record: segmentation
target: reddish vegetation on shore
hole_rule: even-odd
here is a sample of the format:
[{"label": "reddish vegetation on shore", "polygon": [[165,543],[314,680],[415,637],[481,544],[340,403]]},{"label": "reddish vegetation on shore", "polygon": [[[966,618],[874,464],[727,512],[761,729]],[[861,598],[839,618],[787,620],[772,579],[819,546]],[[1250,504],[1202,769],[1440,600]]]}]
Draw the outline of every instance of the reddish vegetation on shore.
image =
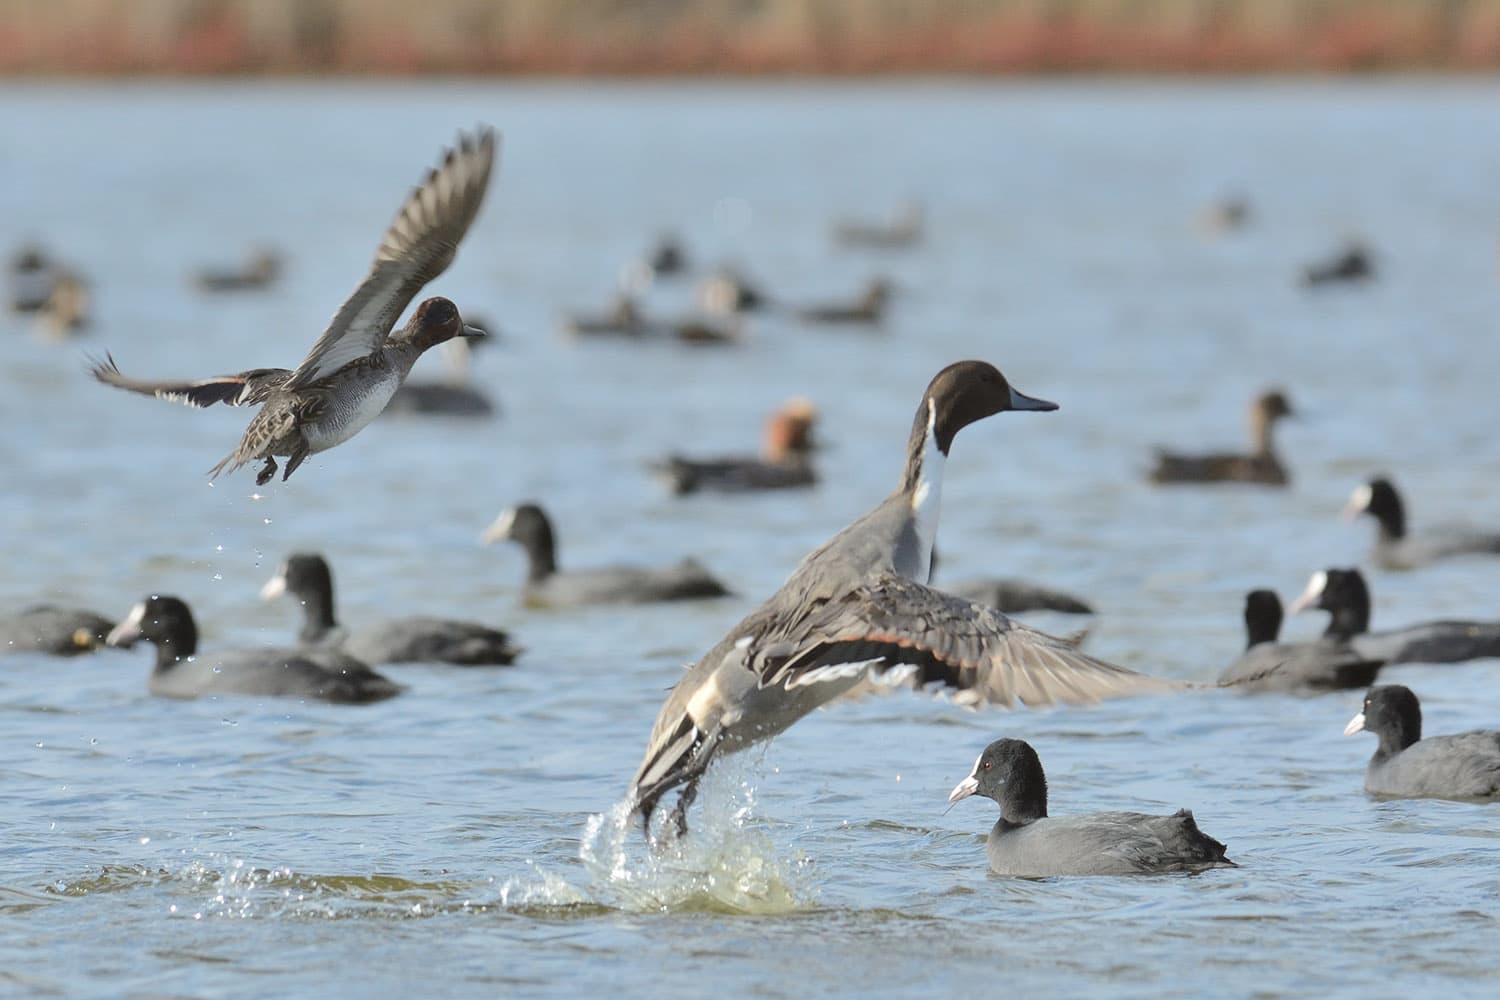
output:
[{"label": "reddish vegetation on shore", "polygon": [[114,74],[607,74],[640,75],[805,73],[828,75],[924,73],[1176,72],[1217,73],[1426,69],[1472,71],[1500,69],[1500,0],[827,0],[424,0],[0,0],[0,73]]}]

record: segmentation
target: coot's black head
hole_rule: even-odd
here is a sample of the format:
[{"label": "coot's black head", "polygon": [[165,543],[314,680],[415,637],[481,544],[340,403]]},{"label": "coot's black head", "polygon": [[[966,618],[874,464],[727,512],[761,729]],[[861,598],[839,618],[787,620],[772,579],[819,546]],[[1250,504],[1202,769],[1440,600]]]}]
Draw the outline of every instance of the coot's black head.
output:
[{"label": "coot's black head", "polygon": [[1405,528],[1404,506],[1399,494],[1390,479],[1382,476],[1373,479],[1355,489],[1341,514],[1349,520],[1361,514],[1368,514],[1373,517],[1395,537],[1404,536]]},{"label": "coot's black head", "polygon": [[1023,740],[1004,738],[992,743],[981,753],[970,774],[951,791],[949,798],[950,804],[975,794],[995,800],[1000,805],[1003,818],[1011,822],[1025,822],[1046,816],[1047,789],[1045,775],[1039,757],[1031,746]]},{"label": "coot's black head", "polygon": [[127,615],[106,637],[107,646],[129,647],[140,641],[177,648],[181,655],[192,655],[197,639],[196,625],[187,604],[177,597],[162,595],[151,595],[134,606]]},{"label": "coot's black head", "polygon": [[550,542],[552,535],[550,521],[538,504],[526,502],[501,512],[481,536],[485,544],[501,540],[512,540],[526,546],[545,538]]},{"label": "coot's black head", "polygon": [[1361,611],[1367,619],[1370,602],[1369,591],[1361,572],[1354,568],[1337,569],[1330,568],[1314,573],[1310,578],[1306,588],[1290,607],[1290,613],[1296,614],[1308,608],[1315,608],[1337,614],[1342,611]]},{"label": "coot's black head", "polygon": [[1277,640],[1283,619],[1283,610],[1279,598],[1275,592],[1263,588],[1247,593],[1244,614],[1249,647],[1265,642],[1273,642]]},{"label": "coot's black head", "polygon": [[1387,752],[1398,752],[1421,739],[1421,710],[1419,701],[1411,690],[1402,685],[1385,685],[1371,688],[1367,693],[1361,711],[1345,726],[1344,735],[1351,735],[1363,731],[1373,732],[1379,738],[1381,750]]},{"label": "coot's black head", "polygon": [[282,565],[276,574],[261,588],[260,595],[263,600],[270,600],[289,592],[300,600],[305,601],[312,597],[325,598],[332,593],[333,585],[330,567],[321,555],[314,553],[293,553]]}]

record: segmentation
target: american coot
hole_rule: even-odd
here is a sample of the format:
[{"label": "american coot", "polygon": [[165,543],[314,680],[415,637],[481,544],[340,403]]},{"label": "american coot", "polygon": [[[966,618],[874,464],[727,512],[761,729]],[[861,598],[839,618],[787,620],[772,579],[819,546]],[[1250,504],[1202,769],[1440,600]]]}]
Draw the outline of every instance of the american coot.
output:
[{"label": "american coot", "polygon": [[156,662],[148,684],[151,693],[162,696],[184,698],[223,694],[293,697],[343,703],[364,703],[382,700],[398,694],[402,688],[350,656],[337,653],[279,649],[263,649],[197,654],[197,626],[186,603],[177,597],[152,595],[134,606],[126,618],[108,634],[107,644],[126,648],[142,640],[156,645]]},{"label": "american coot", "polygon": [[1363,576],[1357,569],[1330,569],[1312,574],[1305,592],[1290,606],[1293,614],[1311,606],[1328,611],[1332,615],[1324,637],[1347,643],[1363,656],[1391,663],[1449,663],[1500,655],[1500,621],[1442,620],[1418,624],[1399,629],[1370,632],[1370,595]]},{"label": "american coot", "polygon": [[486,544],[501,540],[514,541],[524,549],[530,565],[522,599],[529,605],[539,607],[567,607],[594,604],[638,604],[728,596],[729,591],[695,560],[685,559],[674,565],[659,568],[609,567],[590,570],[563,570],[558,568],[554,535],[549,518],[536,503],[525,503],[501,512],[481,537]]},{"label": "american coot", "polygon": [[1465,733],[1421,738],[1421,707],[1414,693],[1402,685],[1373,687],[1366,695],[1361,711],[1345,726],[1345,736],[1364,731],[1374,732],[1380,742],[1366,769],[1365,789],[1373,794],[1397,797],[1500,801],[1500,730],[1478,730]]},{"label": "american coot", "polygon": [[906,248],[915,245],[922,239],[924,226],[924,213],[921,205],[913,200],[900,205],[890,222],[872,222],[851,220],[838,222],[833,226],[832,233],[835,240],[845,245],[884,249]]},{"label": "american coot", "polygon": [[1171,689],[1174,685],[1089,657],[1070,643],[1020,625],[994,610],[927,587],[944,469],[955,434],[969,424],[1006,410],[1048,411],[1057,405],[1019,393],[994,366],[976,360],[948,365],[928,385],[912,423],[901,484],[883,502],[805,558],[779,590],[733,629],[680,679],[661,708],[628,795],[649,833],[651,816],[665,793],[682,789],[672,817],[680,834],[698,781],[717,753],[738,751],[771,738],[803,716],[872,678],[891,686],[950,689],[959,702],[1006,705],[1093,701],[1108,696]]},{"label": "american coot", "polygon": [[102,646],[114,623],[102,616],[87,610],[46,605],[36,605],[10,615],[0,616],[0,654],[19,652],[39,652],[62,656],[71,656],[90,652]]},{"label": "american coot", "polygon": [[1121,875],[1201,870],[1235,865],[1226,856],[1226,846],[1201,832],[1187,808],[1168,816],[1126,812],[1105,812],[1057,818],[1047,816],[1047,781],[1039,758],[1032,746],[1018,739],[1000,739],[990,744],[979,757],[972,772],[948,795],[950,804],[975,794],[994,800],[1000,805],[1001,816],[988,835],[986,848],[990,869],[997,874],[1032,878],[1073,875]]},{"label": "american coot", "polygon": [[277,470],[276,456],[288,457],[284,480],[310,455],[334,447],[352,437],[380,413],[424,351],[458,336],[483,335],[465,326],[456,306],[446,298],[430,298],[421,304],[403,329],[393,332],[395,323],[417,292],[447,269],[484,200],[495,155],[496,133],[486,127],[473,136],[461,135],[459,144],[408,198],[382,238],[369,274],[347,300],[296,370],[259,369],[192,382],[141,381],[124,376],[110,358],[92,369],[97,380],[117,387],[202,408],[220,401],[235,406],[265,404],[250,423],[237,448],[212,469],[212,476],[264,458],[256,483],[268,483]]},{"label": "american coot", "polygon": [[856,324],[880,324],[892,293],[892,286],[887,279],[877,278],[870,281],[859,298],[851,303],[835,303],[805,307],[798,310],[797,315],[805,321],[821,324],[843,325]]},{"label": "american coot", "polygon": [[1389,569],[1413,568],[1439,559],[1474,554],[1500,555],[1500,533],[1454,530],[1414,536],[1408,534],[1404,506],[1400,495],[1388,477],[1377,477],[1356,489],[1342,512],[1347,520],[1366,513],[1378,522],[1378,533],[1373,555],[1378,564]]},{"label": "american coot", "polygon": [[330,569],[325,559],[317,553],[299,553],[291,555],[261,590],[261,599],[270,600],[288,592],[304,606],[304,624],[297,638],[306,646],[315,647],[334,646],[366,663],[444,663],[469,666],[511,664],[519,652],[505,632],[481,624],[427,617],[386,618],[370,630],[347,636],[336,620],[333,583]]},{"label": "american coot", "polygon": [[1248,642],[1246,652],[1223,672],[1218,680],[1219,685],[1249,692],[1291,691],[1304,690],[1320,691],[1368,687],[1384,662],[1365,658],[1342,640],[1328,638],[1302,643],[1281,643],[1277,641],[1283,616],[1280,600],[1273,591],[1255,590],[1247,594],[1244,613]]},{"label": "american coot", "polygon": [[1283,486],[1290,481],[1289,473],[1275,452],[1273,440],[1274,425],[1277,420],[1294,414],[1285,394],[1277,389],[1260,394],[1252,403],[1250,414],[1253,449],[1249,454],[1217,453],[1197,455],[1181,454],[1159,449],[1151,476],[1152,481],[1159,484],[1168,484],[1234,481]]},{"label": "american coot", "polygon": [[806,487],[816,484],[816,476],[809,459],[814,446],[812,432],[816,419],[816,410],[808,399],[798,398],[789,401],[773,413],[767,424],[760,457],[730,457],[711,459],[693,459],[674,455],[651,467],[671,492],[679,496],[699,492],[749,492]]}]

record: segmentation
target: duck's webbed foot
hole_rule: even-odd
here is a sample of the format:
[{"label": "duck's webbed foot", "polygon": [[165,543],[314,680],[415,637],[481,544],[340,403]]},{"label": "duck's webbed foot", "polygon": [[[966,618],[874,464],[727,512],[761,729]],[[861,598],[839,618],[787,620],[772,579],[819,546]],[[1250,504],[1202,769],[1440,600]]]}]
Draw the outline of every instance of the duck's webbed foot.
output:
[{"label": "duck's webbed foot", "polygon": [[688,811],[697,794],[699,777],[694,777],[683,787],[671,812],[668,821],[671,827],[675,832],[675,839],[682,839],[688,834],[687,817]]},{"label": "duck's webbed foot", "polygon": [[258,473],[256,479],[256,484],[261,487],[273,479],[278,469],[278,464],[273,457],[267,456],[264,465]]},{"label": "duck's webbed foot", "polygon": [[287,465],[282,477],[284,483],[290,476],[310,454],[310,449],[304,444],[298,444],[289,457]]}]

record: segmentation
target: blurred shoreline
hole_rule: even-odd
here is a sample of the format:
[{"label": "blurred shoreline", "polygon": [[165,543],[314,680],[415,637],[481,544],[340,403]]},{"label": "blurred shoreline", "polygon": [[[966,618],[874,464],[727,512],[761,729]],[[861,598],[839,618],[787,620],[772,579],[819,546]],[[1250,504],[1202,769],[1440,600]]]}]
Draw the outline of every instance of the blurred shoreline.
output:
[{"label": "blurred shoreline", "polygon": [[1401,71],[1490,72],[1500,69],[1500,0],[995,0],[429,0],[419,6],[392,0],[0,0],[0,73],[9,76],[409,76],[432,75],[637,76],[1158,74],[1278,74]]}]

